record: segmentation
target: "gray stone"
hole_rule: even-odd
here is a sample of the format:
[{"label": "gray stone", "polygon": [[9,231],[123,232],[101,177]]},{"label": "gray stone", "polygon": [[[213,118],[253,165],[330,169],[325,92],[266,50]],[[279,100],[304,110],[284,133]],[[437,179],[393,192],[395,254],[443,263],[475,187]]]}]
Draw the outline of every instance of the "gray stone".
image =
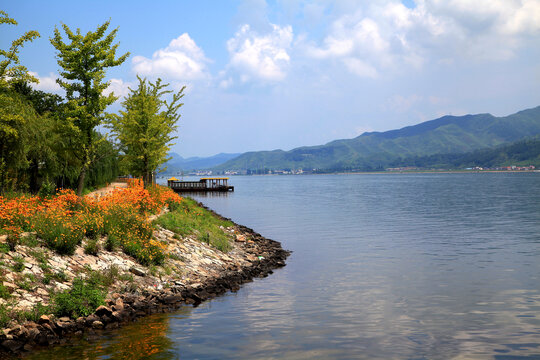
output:
[{"label": "gray stone", "polygon": [[99,328],[103,328],[104,325],[103,322],[99,321],[95,321],[92,323],[92,327],[97,329]]},{"label": "gray stone", "polygon": [[132,267],[128,270],[135,275],[139,276],[144,277],[147,275],[145,271],[137,267]]}]

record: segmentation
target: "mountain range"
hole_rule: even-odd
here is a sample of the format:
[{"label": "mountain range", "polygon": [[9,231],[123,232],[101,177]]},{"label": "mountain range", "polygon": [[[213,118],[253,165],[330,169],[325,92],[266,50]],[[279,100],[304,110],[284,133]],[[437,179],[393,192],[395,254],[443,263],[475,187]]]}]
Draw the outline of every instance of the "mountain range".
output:
[{"label": "mountain range", "polygon": [[229,160],[217,165],[213,169],[217,171],[234,170],[239,171],[246,170],[250,171],[299,169],[320,171],[379,170],[407,159],[430,156],[437,154],[461,154],[481,149],[497,147],[497,146],[540,135],[540,106],[503,117],[496,117],[490,114],[482,114],[459,116],[446,116],[419,124],[385,132],[367,132],[353,139],[335,140],[324,145],[301,147],[286,151],[280,150],[249,152],[233,157]]},{"label": "mountain range", "polygon": [[167,162],[165,163],[163,167],[166,168],[165,173],[174,174],[180,171],[187,171],[211,168],[215,166],[219,165],[240,155],[241,154],[222,153],[209,157],[196,157],[184,158],[176,153],[173,152],[168,155],[172,158]]}]

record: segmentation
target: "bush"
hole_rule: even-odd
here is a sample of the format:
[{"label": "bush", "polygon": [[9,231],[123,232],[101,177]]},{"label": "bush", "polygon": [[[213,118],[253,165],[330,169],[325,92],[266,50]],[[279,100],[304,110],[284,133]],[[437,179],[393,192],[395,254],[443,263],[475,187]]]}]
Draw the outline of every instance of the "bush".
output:
[{"label": "bush", "polygon": [[7,300],[8,299],[12,296],[11,295],[8,290],[7,287],[2,284],[0,284],[0,298],[3,299]]},{"label": "bush", "polygon": [[97,239],[89,239],[84,249],[85,254],[96,256],[98,253],[100,249],[100,247],[99,243]]},{"label": "bush", "polygon": [[13,257],[14,264],[12,266],[12,270],[16,272],[20,272],[24,270],[25,267],[24,260],[25,259],[20,256],[17,256]]},{"label": "bush", "polygon": [[41,214],[36,220],[35,229],[39,237],[43,239],[46,246],[60,254],[65,255],[71,255],[74,253],[76,246],[80,244],[84,236],[84,228],[79,224],[75,223],[74,219],[66,216],[51,214]]},{"label": "bush", "polygon": [[47,178],[42,182],[38,195],[43,198],[47,198],[52,196],[55,195],[56,190],[55,186],[56,185]]},{"label": "bush", "polygon": [[86,282],[80,278],[75,278],[71,288],[52,296],[53,307],[55,315],[59,317],[66,316],[70,317],[74,319],[83,316],[87,316],[93,313],[97,307],[105,304],[105,292],[98,286]]},{"label": "bush", "polygon": [[161,226],[167,229],[184,236],[195,233],[199,234],[198,240],[206,243],[216,248],[221,251],[226,252],[231,248],[230,241],[230,237],[220,227],[229,227],[234,224],[230,221],[224,220],[217,217],[209,211],[197,205],[194,200],[187,198],[183,198],[176,211],[170,212],[159,217],[155,222]]}]

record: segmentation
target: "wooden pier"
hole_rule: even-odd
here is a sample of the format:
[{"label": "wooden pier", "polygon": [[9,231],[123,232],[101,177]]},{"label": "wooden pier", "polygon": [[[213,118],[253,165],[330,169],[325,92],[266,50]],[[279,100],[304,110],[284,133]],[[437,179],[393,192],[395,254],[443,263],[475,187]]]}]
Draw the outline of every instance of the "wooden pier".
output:
[{"label": "wooden pier", "polygon": [[178,180],[174,177],[167,180],[168,187],[172,189],[177,192],[205,192],[209,191],[222,192],[234,191],[234,186],[228,185],[228,178],[202,178],[198,181],[184,181]]}]

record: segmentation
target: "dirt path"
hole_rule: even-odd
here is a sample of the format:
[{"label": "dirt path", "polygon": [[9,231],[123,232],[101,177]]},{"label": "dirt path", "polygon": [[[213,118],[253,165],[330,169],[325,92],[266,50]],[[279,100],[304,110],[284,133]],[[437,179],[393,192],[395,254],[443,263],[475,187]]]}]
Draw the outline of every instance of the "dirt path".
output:
[{"label": "dirt path", "polygon": [[107,186],[94,191],[86,195],[86,196],[91,197],[98,199],[114,191],[115,189],[120,188],[127,188],[127,183],[121,182],[113,182]]}]

